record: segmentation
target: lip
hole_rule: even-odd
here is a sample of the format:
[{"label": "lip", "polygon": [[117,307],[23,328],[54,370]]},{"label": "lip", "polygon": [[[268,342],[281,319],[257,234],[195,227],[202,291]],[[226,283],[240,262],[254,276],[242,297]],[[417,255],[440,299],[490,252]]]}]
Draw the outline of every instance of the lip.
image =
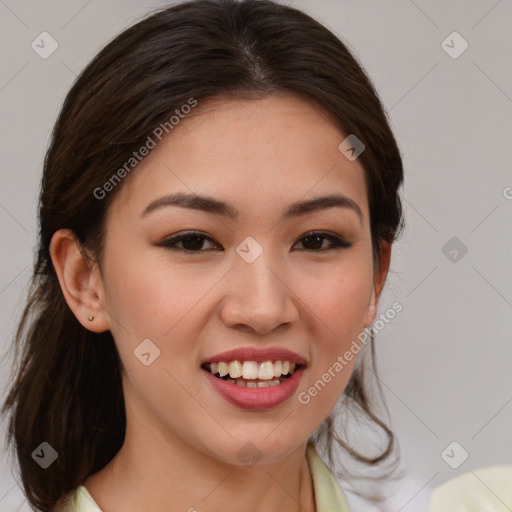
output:
[{"label": "lip", "polygon": [[302,365],[300,368],[296,369],[292,376],[279,385],[265,388],[244,388],[228,382],[220,378],[216,377],[208,371],[201,368],[200,372],[212,386],[217,393],[234,406],[245,409],[253,410],[273,408],[281,404],[290,398],[294,394],[298,387],[305,369]]},{"label": "lip", "polygon": [[307,361],[300,355],[292,351],[280,347],[258,348],[242,347],[223,352],[204,360],[199,364],[202,365],[208,362],[228,362],[237,360],[240,361],[253,361],[257,362],[274,361],[287,361],[294,362],[298,365],[307,366]]}]

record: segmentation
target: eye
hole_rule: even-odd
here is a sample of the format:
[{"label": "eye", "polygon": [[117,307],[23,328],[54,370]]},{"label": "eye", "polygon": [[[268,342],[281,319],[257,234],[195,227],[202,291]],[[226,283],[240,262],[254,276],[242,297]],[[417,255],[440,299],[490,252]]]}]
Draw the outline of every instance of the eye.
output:
[{"label": "eye", "polygon": [[[216,248],[220,247],[213,239],[199,232],[192,231],[161,241],[156,245],[174,250],[185,252],[206,252],[203,249],[205,241],[211,241]],[[316,252],[323,252],[327,250],[349,248],[352,244],[335,235],[323,232],[308,232],[299,241],[305,248],[304,250]],[[329,241],[331,246],[323,247],[325,241]]]},{"label": "eye", "polygon": [[[205,240],[213,241],[211,238],[198,232],[191,231],[182,234],[178,236],[167,239],[160,242],[156,245],[175,250],[186,252],[206,252],[201,249]],[[182,247],[179,247],[178,244],[182,244]],[[216,247],[220,247],[218,243]]]},{"label": "eye", "polygon": [[[299,241],[303,243],[303,245],[309,246],[304,250],[311,250],[314,252],[322,252],[327,250],[348,248],[352,246],[352,244],[335,235],[323,232],[310,232],[305,234]],[[330,247],[321,248],[325,240],[327,240],[331,243]]]}]

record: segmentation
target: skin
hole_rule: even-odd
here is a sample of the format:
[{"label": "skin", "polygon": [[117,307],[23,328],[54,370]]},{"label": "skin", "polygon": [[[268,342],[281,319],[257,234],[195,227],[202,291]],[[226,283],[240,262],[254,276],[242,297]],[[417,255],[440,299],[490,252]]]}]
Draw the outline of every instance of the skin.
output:
[{"label": "skin", "polygon": [[[250,512],[315,510],[313,487],[305,454],[306,443],[340,398],[356,363],[356,357],[305,406],[297,396],[311,387],[374,319],[379,297],[387,275],[391,250],[388,243],[381,247],[381,268],[373,268],[368,205],[363,166],[357,160],[350,162],[337,148],[346,135],[325,110],[312,100],[288,93],[250,101],[237,100],[211,101],[198,105],[123,182],[108,212],[105,248],[101,269],[84,261],[70,230],[59,230],[52,239],[51,254],[66,301],[84,327],[95,332],[111,331],[124,366],[123,381],[127,418],[125,444],[106,468],[88,478],[84,485],[103,511],[199,511]],[[200,374],[200,362],[215,354],[240,346],[260,347],[279,346],[300,353],[309,363],[295,395],[280,406],[262,411],[243,410],[227,403]],[[238,220],[178,207],[162,207],[141,218],[141,212],[152,201],[172,192],[192,192],[232,203],[241,212]],[[361,208],[362,219],[350,208],[333,207],[288,220],[278,220],[288,204],[335,192],[351,197]],[[208,236],[195,252],[184,252],[155,245],[160,241],[191,228]],[[303,237],[310,230],[327,231],[353,244],[348,248],[318,250],[332,246],[328,239],[306,243]],[[258,241],[264,252],[250,265],[234,249],[249,235]],[[162,351],[150,366],[144,366],[132,352],[147,337]],[[238,459],[237,452],[249,441],[262,453],[258,464],[248,467]]]}]

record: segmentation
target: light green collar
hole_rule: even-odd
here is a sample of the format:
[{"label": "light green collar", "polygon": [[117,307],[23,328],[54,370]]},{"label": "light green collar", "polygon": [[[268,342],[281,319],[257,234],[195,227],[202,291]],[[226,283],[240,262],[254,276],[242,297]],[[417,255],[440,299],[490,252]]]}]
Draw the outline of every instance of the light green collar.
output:
[{"label": "light green collar", "polygon": [[313,444],[308,444],[306,451],[306,455],[312,475],[315,495],[316,512],[350,512],[343,492],[337,480],[317,452]]}]

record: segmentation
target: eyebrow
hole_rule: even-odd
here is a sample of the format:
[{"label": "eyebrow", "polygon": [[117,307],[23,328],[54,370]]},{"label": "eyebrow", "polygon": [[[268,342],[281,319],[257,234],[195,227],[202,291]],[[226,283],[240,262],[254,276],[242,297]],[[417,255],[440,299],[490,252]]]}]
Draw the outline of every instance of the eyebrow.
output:
[{"label": "eyebrow", "polygon": [[[239,211],[231,204],[219,200],[209,196],[184,193],[174,193],[155,200],[145,207],[140,216],[143,217],[159,208],[173,206],[202,211],[207,213],[219,215],[235,220],[239,217]],[[361,222],[363,218],[362,212],[359,206],[353,199],[341,194],[331,194],[307,200],[295,202],[288,206],[281,218],[288,219],[307,214],[312,212],[335,207],[340,207],[352,210],[358,215]]]}]

